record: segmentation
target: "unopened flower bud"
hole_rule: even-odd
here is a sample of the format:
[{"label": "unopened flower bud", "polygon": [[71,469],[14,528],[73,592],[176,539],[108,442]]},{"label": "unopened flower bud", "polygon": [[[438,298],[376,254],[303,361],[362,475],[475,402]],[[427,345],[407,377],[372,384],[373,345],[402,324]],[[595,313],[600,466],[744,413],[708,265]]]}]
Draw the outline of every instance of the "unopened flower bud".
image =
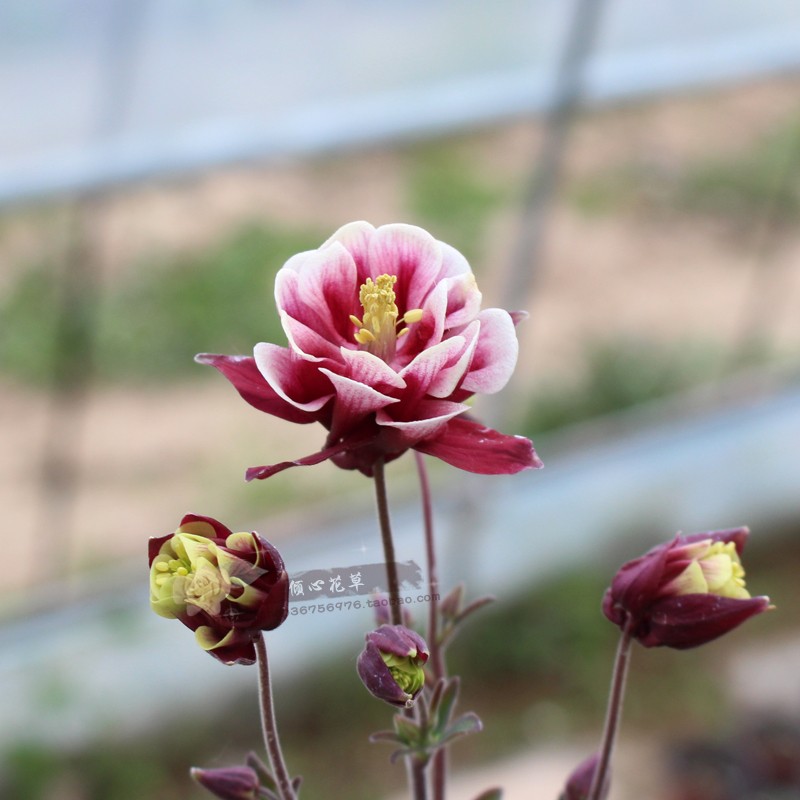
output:
[{"label": "unopened flower bud", "polygon": [[[597,768],[599,759],[598,754],[594,754],[580,763],[573,771],[568,779],[564,790],[558,800],[587,800]],[[607,776],[600,794],[600,800],[604,800],[609,795],[610,783]]]},{"label": "unopened flower bud", "polygon": [[260,784],[256,772],[248,766],[235,766],[225,768],[211,769],[192,768],[190,772],[192,778],[217,797],[223,800],[258,800]]},{"label": "unopened flower bud", "polygon": [[282,559],[274,547],[254,532],[233,533],[214,518],[187,514],[174,534],[151,539],[149,547],[151,608],[160,616],[179,620],[193,631],[202,648],[224,663],[252,664],[256,660],[254,641],[261,631],[274,629],[285,620],[288,612],[288,578]]},{"label": "unopened flower bud", "polygon": [[686,649],[704,644],[728,632],[749,618],[768,609],[770,605],[767,597],[751,597],[745,586],[745,575],[740,556],[749,533],[747,527],[675,537],[671,542],[657,546],[643,556],[624,565],[616,575],[604,597],[603,610],[607,618],[622,628],[628,627],[633,637],[647,647],[666,646],[678,649]]},{"label": "unopened flower bud", "polygon": [[439,603],[439,611],[443,619],[452,621],[458,616],[462,609],[464,590],[464,584],[457,584]]},{"label": "unopened flower bud", "polygon": [[366,645],[357,662],[358,673],[367,689],[376,697],[393,705],[404,707],[410,707],[424,685],[424,665],[430,655],[425,641],[415,632],[401,625],[383,625],[366,635]]}]

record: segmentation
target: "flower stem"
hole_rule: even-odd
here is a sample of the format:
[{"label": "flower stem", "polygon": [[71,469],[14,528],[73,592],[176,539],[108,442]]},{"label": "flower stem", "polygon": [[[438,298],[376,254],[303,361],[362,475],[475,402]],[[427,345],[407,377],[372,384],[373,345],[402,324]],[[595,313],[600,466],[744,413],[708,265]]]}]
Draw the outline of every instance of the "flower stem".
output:
[{"label": "flower stem", "polygon": [[377,509],[386,566],[391,620],[394,625],[402,625],[402,616],[400,606],[400,590],[388,506],[388,500],[383,459],[378,459],[373,466],[373,474],[375,486]]},{"label": "flower stem", "polygon": [[[388,506],[388,500],[383,459],[378,459],[373,466],[377,508],[387,574],[391,620],[394,625],[402,625],[402,616],[400,606],[400,590]],[[413,757],[406,757],[406,763],[408,778],[414,800],[428,800],[426,770],[427,762]],[[404,709],[402,714],[413,719],[414,710]]]},{"label": "flower stem", "polygon": [[[420,452],[414,452],[420,485],[423,513],[430,602],[429,607],[428,642],[430,653],[431,670],[435,681],[447,676],[443,650],[439,639],[438,622],[439,615],[438,592],[439,587],[433,526],[433,517],[430,484],[424,458]],[[433,800],[444,800],[447,774],[447,752],[445,747],[441,747],[433,754],[431,775]]]},{"label": "flower stem", "polygon": [[261,712],[262,730],[266,748],[273,774],[277,783],[281,800],[297,800],[283,755],[278,735],[273,702],[270,673],[264,636],[261,632],[255,641],[259,674],[259,691]]},{"label": "flower stem", "polygon": [[426,771],[428,762],[427,759],[412,758],[411,773],[413,796],[414,800],[427,800],[428,796],[428,790],[426,776]]},{"label": "flower stem", "polygon": [[434,536],[431,494],[427,471],[423,456],[419,452],[414,452],[420,484],[423,511],[426,552],[430,601],[429,608],[428,643],[430,653],[431,669],[436,680],[445,677],[446,673],[442,649],[439,641],[438,624],[438,578]]},{"label": "flower stem", "polygon": [[613,672],[604,730],[599,758],[587,800],[602,800],[602,792],[606,782],[617,733],[621,716],[632,641],[631,626],[629,621],[624,628],[618,645]]}]

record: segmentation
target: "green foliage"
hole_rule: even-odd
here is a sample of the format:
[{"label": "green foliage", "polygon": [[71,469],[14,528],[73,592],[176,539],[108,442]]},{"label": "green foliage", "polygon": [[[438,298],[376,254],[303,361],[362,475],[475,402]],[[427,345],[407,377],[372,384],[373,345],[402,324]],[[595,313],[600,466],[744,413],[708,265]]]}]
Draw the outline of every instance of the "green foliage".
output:
[{"label": "green foliage", "polygon": [[[142,264],[117,283],[106,287],[96,315],[92,357],[96,377],[101,380],[132,381],[179,378],[199,371],[191,360],[198,351],[249,352],[257,341],[283,341],[283,337],[272,297],[274,275],[288,257],[297,252],[318,246],[324,237],[313,233],[248,226],[217,246],[198,253]],[[40,266],[26,272],[0,305],[4,333],[0,341],[0,369],[23,379],[44,383],[51,374],[57,357],[56,320],[60,315],[58,291],[51,266]]]},{"label": "green foliage", "polygon": [[482,685],[502,687],[506,693],[509,686],[518,682],[525,684],[523,696],[530,704],[543,689],[552,696],[571,696],[584,715],[602,708],[602,701],[607,682],[607,666],[613,653],[614,639],[600,612],[600,603],[607,581],[605,574],[582,571],[549,581],[514,602],[491,606],[473,619],[464,633],[454,644],[451,662],[455,673],[461,673],[465,688],[476,682]]},{"label": "green foliage", "polygon": [[197,351],[248,353],[257,341],[284,341],[272,296],[275,273],[292,254],[318,246],[323,237],[251,227],[244,229],[215,249],[179,259],[160,268],[152,267],[129,284],[112,293],[100,319],[98,363],[101,375],[119,379],[135,375],[166,377],[188,372],[192,367],[192,358]]},{"label": "green foliage", "polygon": [[[386,744],[370,744],[367,739],[371,733],[385,727],[391,715],[391,708],[368,694],[356,673],[355,655],[322,665],[313,673],[303,678],[302,683],[288,687],[287,692],[276,699],[282,740],[287,762],[293,772],[304,776],[304,795],[317,796],[347,797],[353,800],[372,800],[394,788],[401,792],[405,775],[401,767],[390,767],[388,761],[391,750]],[[348,753],[347,760],[342,760],[342,753]]]},{"label": "green foliage", "polygon": [[530,400],[530,411],[524,424],[525,434],[531,436],[669,395],[702,383],[709,375],[720,371],[720,358],[713,350],[693,344],[685,344],[681,347],[662,345],[644,340],[632,341],[612,341],[590,345],[586,371],[579,383],[571,387],[558,386],[537,391]]},{"label": "green foliage", "polygon": [[62,767],[59,756],[46,746],[32,743],[20,743],[12,748],[5,756],[3,766],[3,779],[0,783],[0,788],[5,792],[5,796],[17,798],[21,800],[39,800],[46,797],[51,786],[55,784]]},{"label": "green foliage", "polygon": [[[175,776],[170,775],[168,765],[152,747],[139,748],[101,744],[82,754],[67,754],[42,744],[24,742],[17,745],[3,755],[0,795],[17,800],[46,800],[69,796],[81,797],[87,800],[139,800],[144,797],[156,800],[186,796],[177,789],[178,783]],[[188,778],[180,783],[188,783]]]},{"label": "green foliage", "polygon": [[510,199],[511,195],[507,188],[492,183],[480,174],[476,166],[454,140],[449,139],[442,142],[420,146],[414,150],[408,188],[408,203],[413,215],[438,238],[453,243],[470,261],[474,270],[479,261],[479,246],[492,213]]},{"label": "green foliage", "polygon": [[58,306],[58,294],[52,277],[47,269],[41,266],[25,271],[0,306],[0,370],[14,375],[24,380],[43,382],[50,373],[55,362],[56,350],[56,310]]},{"label": "green foliage", "polygon": [[[89,363],[97,380],[114,382],[169,380],[200,373],[191,360],[197,352],[247,353],[256,341],[284,341],[272,298],[275,273],[292,254],[318,246],[325,236],[317,232],[250,225],[214,246],[198,252],[143,261],[112,284],[91,288],[64,314],[63,288],[55,264],[41,264],[25,270],[0,301],[0,371],[40,385],[51,380],[59,364],[68,374]],[[419,147],[413,151],[408,190],[411,212],[440,238],[455,242],[473,261],[490,215],[509,194],[480,177],[463,149],[450,142]],[[63,333],[73,330],[88,332],[70,345]],[[73,352],[79,347],[87,346],[86,353]],[[101,298],[95,304],[92,292]]]},{"label": "green foliage", "polygon": [[778,222],[792,222],[800,211],[800,123],[795,117],[738,154],[723,156],[715,155],[667,170],[644,163],[630,163],[608,169],[579,181],[567,191],[572,201],[585,214],[610,214],[621,211],[668,212],[675,211],[709,216],[735,222],[767,217]]},{"label": "green foliage", "polygon": [[134,752],[130,757],[127,751],[117,752],[111,749],[99,748],[86,763],[83,773],[92,790],[92,798],[114,798],[114,800],[139,800],[145,797],[155,797],[158,790],[169,784],[169,774],[155,752],[145,753]]},{"label": "green foliage", "polygon": [[[587,216],[599,216],[610,215],[622,211],[630,212],[637,206],[653,207],[652,194],[654,187],[664,183],[664,179],[639,164],[629,164],[606,170],[578,181],[567,189],[567,197],[577,209]],[[651,195],[646,195],[649,190]]]},{"label": "green foliage", "polygon": [[674,202],[678,208],[692,212],[703,212],[735,219],[761,218],[767,215],[778,220],[787,222],[795,219],[800,211],[800,123],[794,119],[791,124],[780,128],[738,157],[711,160],[694,165],[688,170],[675,189]]},{"label": "green foliage", "polygon": [[[607,701],[607,694],[619,631],[602,616],[601,600],[615,567],[608,563],[553,577],[514,601],[495,604],[470,623],[469,628],[453,645],[449,660],[452,673],[461,674],[466,695],[463,706],[476,708],[491,735],[468,740],[456,751],[472,762],[477,758],[498,757],[512,750],[518,750],[526,742],[555,742],[566,736],[585,735],[588,730],[600,730]],[[635,647],[635,662],[626,693],[626,723],[641,730],[691,730],[693,725],[708,730],[709,720],[724,722],[730,705],[713,667],[720,649],[687,657],[686,653],[660,648],[649,650]]]}]

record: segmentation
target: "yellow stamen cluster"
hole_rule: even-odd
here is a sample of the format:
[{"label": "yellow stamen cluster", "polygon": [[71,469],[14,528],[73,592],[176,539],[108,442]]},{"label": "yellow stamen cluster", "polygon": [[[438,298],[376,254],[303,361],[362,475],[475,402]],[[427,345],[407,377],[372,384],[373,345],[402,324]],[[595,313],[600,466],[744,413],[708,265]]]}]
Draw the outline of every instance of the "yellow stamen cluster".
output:
[{"label": "yellow stamen cluster", "polygon": [[351,314],[350,320],[358,329],[354,336],[355,341],[374,354],[387,361],[394,357],[397,339],[409,333],[407,327],[397,330],[399,324],[412,324],[422,319],[423,309],[408,310],[398,322],[399,313],[396,303],[396,297],[393,287],[397,280],[395,275],[382,274],[374,281],[370,278],[361,286],[359,296],[360,303],[364,311],[363,320]]},{"label": "yellow stamen cluster", "polygon": [[154,564],[156,574],[154,579],[157,586],[163,586],[172,578],[176,576],[187,576],[190,572],[178,559],[171,559],[168,561],[159,561]]},{"label": "yellow stamen cluster", "polygon": [[707,579],[709,586],[709,591],[724,596],[733,597],[750,596],[745,587],[745,572],[733,542],[716,542],[710,548],[707,554],[701,561],[701,567],[704,563],[712,566],[707,570]]},{"label": "yellow stamen cluster", "polygon": [[[222,601],[227,598],[232,586],[228,571],[217,563],[217,549],[213,542],[206,543],[190,534],[179,533],[172,537],[167,548],[169,552],[161,554],[154,560],[151,571],[151,603],[156,612],[169,617],[185,612],[191,616],[201,611],[214,615],[220,613]],[[178,557],[170,557],[171,553]]]},{"label": "yellow stamen cluster", "polygon": [[[207,559],[201,558],[184,589],[186,604],[213,615],[220,614],[222,601],[226,599],[231,587],[230,581],[225,573]],[[193,614],[190,608],[189,615]]]},{"label": "yellow stamen cluster", "polygon": [[745,572],[736,549],[734,542],[712,542],[705,540],[696,544],[692,553],[692,561],[686,568],[672,583],[676,594],[708,593],[724,597],[739,599],[746,599],[751,596],[745,587]]}]

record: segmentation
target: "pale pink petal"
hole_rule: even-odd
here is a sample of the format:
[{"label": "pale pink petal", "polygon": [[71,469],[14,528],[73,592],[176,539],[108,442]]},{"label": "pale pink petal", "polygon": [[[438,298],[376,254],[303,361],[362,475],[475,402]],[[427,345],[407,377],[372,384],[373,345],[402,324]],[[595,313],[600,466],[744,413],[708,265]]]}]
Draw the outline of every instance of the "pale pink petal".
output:
[{"label": "pale pink petal", "polygon": [[404,401],[413,402],[412,398],[425,394],[444,368],[454,365],[466,347],[466,339],[462,336],[455,336],[419,353],[410,364],[401,370],[400,375],[407,383],[407,388],[404,394]]},{"label": "pale pink petal", "polygon": [[513,474],[524,470],[541,468],[543,464],[535,452],[531,441],[521,436],[509,436],[487,427],[465,416],[458,416],[448,422],[438,435],[414,445],[415,450],[434,456],[456,467],[478,474]]},{"label": "pale pink petal", "polygon": [[274,294],[276,305],[279,311],[283,311],[296,318],[301,318],[305,310],[301,291],[299,287],[300,281],[300,272],[297,265],[311,254],[304,252],[291,257],[277,273],[275,279]]},{"label": "pale pink petal", "polygon": [[343,432],[351,429],[366,416],[393,403],[397,403],[398,399],[385,395],[371,387],[323,368],[319,371],[324,373],[332,383],[336,393],[336,401],[334,405],[334,413],[330,431],[330,438],[335,439]]},{"label": "pale pink petal", "polygon": [[481,312],[478,318],[481,323],[480,335],[470,369],[461,387],[468,391],[489,394],[496,392],[504,387],[512,375],[518,357],[518,343],[512,319],[508,312],[500,309],[488,309]]},{"label": "pale pink petal", "polygon": [[317,412],[334,394],[328,381],[319,374],[319,370],[311,363],[297,356],[291,350],[269,343],[258,343],[254,349],[254,357],[256,365],[266,381],[275,391],[277,395],[295,407],[307,412]]},{"label": "pale pink petal", "polygon": [[427,389],[427,394],[433,397],[446,398],[452,394],[463,378],[473,358],[479,335],[481,325],[479,320],[475,320],[462,331],[459,338],[464,338],[466,345],[454,363],[443,366]]},{"label": "pale pink petal", "polygon": [[406,421],[392,419],[390,415],[391,411],[380,410],[375,417],[378,425],[392,428],[401,432],[411,443],[434,436],[441,429],[454,417],[470,409],[468,405],[442,400],[432,400],[420,404],[415,411],[415,419]]},{"label": "pale pink petal", "polygon": [[434,239],[429,233],[418,227],[405,224],[392,224],[379,227],[370,242],[369,257],[369,268],[373,278],[382,274],[397,275],[395,287],[398,308],[401,315],[408,310],[422,307],[425,299],[433,286],[441,267],[441,243]]},{"label": "pale pink petal", "polygon": [[326,248],[299,254],[288,261],[276,276],[275,295],[278,308],[333,342],[338,340],[351,342],[354,329],[349,316],[361,310],[358,301],[359,286],[355,264],[352,257],[340,243],[335,242]]},{"label": "pale pink petal", "polygon": [[389,389],[387,388],[401,389],[405,388],[406,383],[394,369],[379,357],[365,350],[351,349],[343,347],[339,350],[341,358],[344,363],[346,374],[355,380],[379,388]]},{"label": "pale pink petal", "polygon": [[444,335],[447,304],[447,286],[443,282],[436,285],[428,295],[422,307],[424,313],[422,319],[408,326],[409,333],[398,340],[397,360],[400,365],[405,365],[409,362],[419,353],[430,347],[440,343]]},{"label": "pale pink petal", "polygon": [[356,221],[340,227],[321,247],[325,249],[338,242],[351,254],[357,269],[357,281],[359,286],[364,283],[367,277],[375,277],[369,266],[369,253],[370,243],[375,233],[375,227],[364,221]]},{"label": "pale pink petal", "polygon": [[357,220],[352,222],[344,224],[331,235],[320,247],[327,247],[334,242],[340,242],[346,246],[349,250],[351,245],[357,247],[359,242],[365,242],[369,240],[376,228],[369,222],[362,220]]},{"label": "pale pink petal", "polygon": [[319,362],[328,359],[335,362],[339,359],[339,347],[327,338],[321,335],[304,323],[290,316],[283,310],[280,314],[281,323],[288,340],[290,348],[298,356],[307,360]]},{"label": "pale pink petal", "polygon": [[480,312],[482,296],[472,272],[444,280],[439,284],[447,288],[447,308],[444,326],[449,330],[468,324],[474,320]]},{"label": "pale pink petal", "polygon": [[[398,401],[397,397],[390,397],[365,384],[323,368],[319,371],[328,376],[336,393],[336,413],[342,411],[355,420]],[[335,437],[336,433],[331,430],[331,436]]]},{"label": "pale pink petal", "polygon": [[457,250],[444,242],[440,242],[442,250],[442,266],[438,278],[439,280],[472,272],[469,264],[466,258]]},{"label": "pale pink petal", "polygon": [[245,401],[259,410],[291,422],[306,424],[316,421],[317,415],[310,413],[308,409],[301,409],[288,402],[275,391],[260,372],[253,357],[245,356],[229,356],[203,353],[194,357],[196,362],[213,366],[227,378]]}]

